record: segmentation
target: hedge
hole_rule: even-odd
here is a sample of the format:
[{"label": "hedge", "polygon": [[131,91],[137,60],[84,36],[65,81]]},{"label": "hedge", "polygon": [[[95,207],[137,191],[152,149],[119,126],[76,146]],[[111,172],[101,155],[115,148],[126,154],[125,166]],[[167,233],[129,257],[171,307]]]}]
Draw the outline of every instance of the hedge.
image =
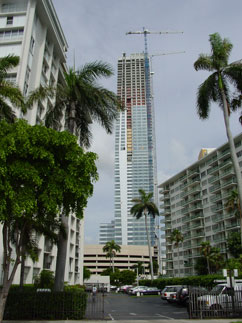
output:
[{"label": "hedge", "polygon": [[142,285],[148,286],[157,287],[162,290],[165,286],[174,285],[180,285],[197,286],[201,286],[209,288],[213,287],[216,283],[215,280],[225,280],[225,278],[221,275],[204,275],[202,276],[193,276],[185,277],[177,278],[179,277],[171,278],[162,278],[156,279],[151,282],[151,280],[139,280],[139,284]]},{"label": "hedge", "polygon": [[73,291],[63,292],[41,292],[25,291],[21,292],[17,289],[13,288],[8,295],[4,316],[4,320],[68,320],[66,319],[78,320],[83,319],[86,310],[87,300],[87,294],[81,290],[74,289]]}]

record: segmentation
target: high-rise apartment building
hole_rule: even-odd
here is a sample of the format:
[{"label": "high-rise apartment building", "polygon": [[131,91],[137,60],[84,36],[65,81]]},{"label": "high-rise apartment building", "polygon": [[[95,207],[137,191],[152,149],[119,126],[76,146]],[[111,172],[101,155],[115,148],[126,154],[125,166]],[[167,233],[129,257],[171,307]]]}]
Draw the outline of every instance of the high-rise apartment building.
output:
[{"label": "high-rise apartment building", "polygon": [[[236,189],[237,185],[235,174],[232,162],[228,142],[217,149],[212,150],[207,154],[208,150],[202,150],[199,156],[199,160],[163,183],[159,185],[159,189],[163,220],[165,224],[166,252],[166,270],[168,276],[178,276],[180,271],[180,276],[185,276],[192,275],[196,273],[194,268],[196,261],[201,255],[200,250],[201,242],[208,241],[214,246],[218,248],[225,258],[229,256],[227,249],[226,242],[229,235],[232,232],[241,230],[239,220],[234,213],[229,212],[226,204],[230,195],[232,190]],[[242,133],[234,138],[237,155],[242,172]],[[171,234],[174,229],[178,229],[182,233],[184,240],[179,244],[179,248],[174,245],[170,239]]]},{"label": "high-rise apartment building", "polygon": [[[14,54],[20,57],[20,64],[8,74],[8,80],[16,83],[22,91],[24,95],[28,95],[31,91],[37,88],[41,85],[55,85],[59,82],[64,83],[64,78],[63,71],[65,70],[67,43],[51,0],[0,0],[0,58],[10,54]],[[83,227],[82,222],[73,215],[69,217],[69,225],[68,246],[66,264],[65,281],[71,284],[75,284],[82,283],[83,253]],[[27,259],[25,265],[25,283],[32,283],[34,277],[43,269],[48,269],[55,271],[57,248],[42,236],[38,236],[39,260],[33,263],[30,259]],[[44,101],[36,105],[33,109],[29,110],[27,115],[22,117],[27,119],[29,123],[33,125],[37,123],[42,119],[47,107],[54,103],[55,97]],[[19,279],[19,270],[15,277],[14,283],[18,283]],[[3,255],[3,251],[0,247],[0,263],[2,263]],[[0,271],[0,285],[2,277],[2,268]],[[16,111],[17,117],[20,117],[19,111]]]},{"label": "high-rise apartment building", "polygon": [[[139,196],[138,190],[142,189],[155,195],[156,187],[155,141],[154,130],[154,121],[152,100],[147,90],[147,81],[150,90],[150,72],[149,65],[145,67],[145,58],[144,54],[131,54],[129,57],[124,54],[118,61],[118,71],[117,94],[125,108],[120,114],[116,123],[115,134],[115,210],[114,208],[115,222],[114,236],[116,243],[124,245],[146,245],[147,241],[144,218],[137,220],[130,214],[130,210],[133,204],[132,199]],[[148,225],[151,244],[154,245],[155,241],[155,220],[150,216],[148,220]]]}]

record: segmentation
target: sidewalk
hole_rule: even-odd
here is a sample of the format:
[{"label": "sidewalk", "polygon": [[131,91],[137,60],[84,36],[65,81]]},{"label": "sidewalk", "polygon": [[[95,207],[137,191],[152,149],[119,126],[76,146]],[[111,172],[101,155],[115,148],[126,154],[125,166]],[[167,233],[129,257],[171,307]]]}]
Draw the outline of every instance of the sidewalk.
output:
[{"label": "sidewalk", "polygon": [[178,320],[174,319],[166,320],[120,320],[112,320],[114,321],[108,320],[97,320],[99,321],[93,320],[85,320],[87,319],[81,320],[72,320],[52,321],[2,321],[5,323],[112,323],[163,323],[170,323],[171,321],[174,323],[225,323],[229,323],[241,321],[242,323],[242,319],[237,318],[235,319],[216,319],[192,320],[186,319],[188,320],[182,320],[184,319]]}]

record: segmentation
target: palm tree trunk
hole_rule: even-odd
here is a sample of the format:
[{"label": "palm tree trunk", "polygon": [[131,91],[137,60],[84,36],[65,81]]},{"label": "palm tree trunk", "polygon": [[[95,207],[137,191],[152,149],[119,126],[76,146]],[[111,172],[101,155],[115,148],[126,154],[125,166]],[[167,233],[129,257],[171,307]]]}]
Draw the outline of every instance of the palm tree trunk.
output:
[{"label": "palm tree trunk", "polygon": [[[228,109],[228,105],[224,91],[222,86],[220,89],[222,95],[223,103],[223,110],[225,126],[230,149],[231,156],[234,168],[237,181],[238,195],[240,203],[240,207],[242,204],[242,180],[241,173],[238,160],[236,153],[233,137],[230,128],[229,118]],[[241,235],[242,237],[242,224],[240,221],[240,225]],[[242,244],[242,239],[241,241],[241,246]]]},{"label": "palm tree trunk", "polygon": [[20,276],[20,288],[22,291],[24,284],[24,279],[25,263],[25,253],[24,255],[22,251],[21,267]]},{"label": "palm tree trunk", "polygon": [[210,267],[209,258],[207,257],[206,256],[207,262],[208,274],[212,273],[210,271]]},{"label": "palm tree trunk", "polygon": [[152,282],[154,278],[153,275],[153,262],[152,260],[151,249],[149,235],[148,228],[147,219],[147,215],[146,211],[144,212],[145,218],[145,224],[146,228],[147,240],[149,253],[150,263],[151,279]]},{"label": "palm tree trunk", "polygon": [[114,253],[112,253],[112,270],[114,274]]},{"label": "palm tree trunk", "polygon": [[57,254],[56,269],[54,287],[54,291],[63,291],[64,289],[65,266],[66,264],[67,247],[68,241],[68,221],[69,217],[68,217],[63,214],[62,213],[61,220],[61,221],[66,233],[66,237],[65,238],[61,232],[60,231],[57,247],[58,249]]},{"label": "palm tree trunk", "polygon": [[178,246],[178,277],[180,277],[180,264],[179,251],[179,244]]}]

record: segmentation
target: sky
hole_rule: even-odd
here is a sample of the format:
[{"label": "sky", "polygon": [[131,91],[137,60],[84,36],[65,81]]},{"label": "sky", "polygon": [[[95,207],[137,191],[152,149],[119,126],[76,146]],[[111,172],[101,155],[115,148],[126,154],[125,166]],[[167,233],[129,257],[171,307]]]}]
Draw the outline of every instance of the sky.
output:
[{"label": "sky", "polygon": [[[210,75],[204,71],[195,71],[193,64],[201,53],[210,54],[209,34],[217,32],[224,38],[228,38],[234,46],[230,58],[230,62],[242,59],[242,0],[96,0],[52,0],[69,46],[67,64],[72,67],[75,62],[76,69],[86,63],[100,60],[108,63],[114,68],[114,75],[107,80],[103,80],[99,83],[115,93],[117,85],[117,61],[124,52],[128,55],[132,53],[140,53],[144,51],[144,35],[125,35],[129,31],[142,31],[144,27],[151,31],[178,31],[183,33],[159,35],[155,34],[148,35],[148,50],[150,55],[185,51],[185,53],[154,56],[152,60],[155,115],[158,185],[196,161],[201,148],[216,148],[223,144],[227,141],[222,112],[217,105],[211,105],[211,112],[208,120],[199,120],[196,109],[196,96],[199,85]],[[114,135],[107,135],[99,125],[92,124],[93,137],[91,151],[97,153],[99,157],[97,164],[99,175],[99,180],[94,186],[94,195],[89,199],[85,214],[85,244],[97,244],[99,227],[100,223],[110,222],[114,217]],[[231,121],[231,129],[234,136],[242,132],[242,128],[238,120],[240,112],[232,114]]]}]

